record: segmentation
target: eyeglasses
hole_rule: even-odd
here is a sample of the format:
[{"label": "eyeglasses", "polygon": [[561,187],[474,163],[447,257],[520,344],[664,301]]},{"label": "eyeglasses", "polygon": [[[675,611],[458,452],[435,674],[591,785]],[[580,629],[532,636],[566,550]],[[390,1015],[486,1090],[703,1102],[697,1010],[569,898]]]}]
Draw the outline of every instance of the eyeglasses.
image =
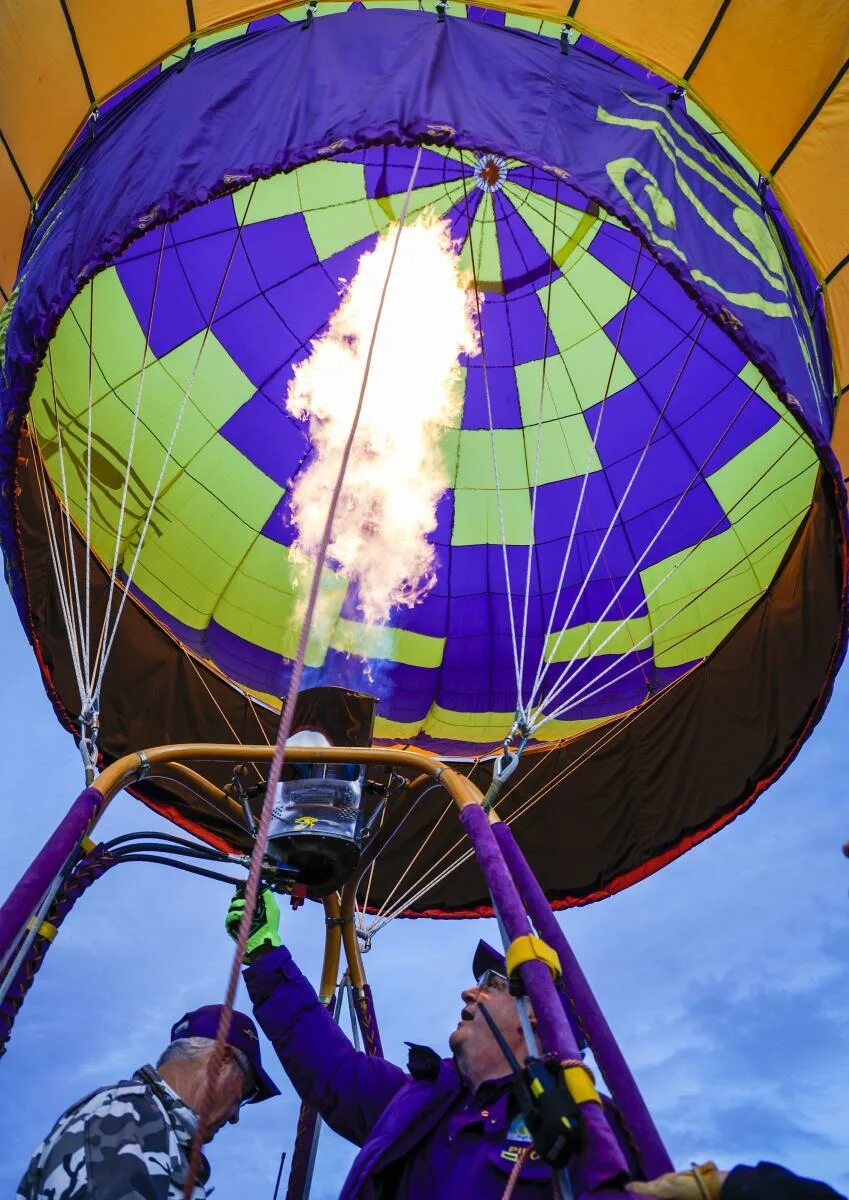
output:
[{"label": "eyeglasses", "polygon": [[508,991],[509,987],[509,981],[507,977],[501,973],[493,969],[486,969],[479,977],[477,981],[477,985],[479,989],[490,992]]},{"label": "eyeglasses", "polygon": [[233,1059],[243,1077],[244,1083],[244,1091],[239,1103],[239,1109],[254,1101],[259,1093],[260,1089],[247,1057],[244,1052],[230,1045],[229,1049]]}]

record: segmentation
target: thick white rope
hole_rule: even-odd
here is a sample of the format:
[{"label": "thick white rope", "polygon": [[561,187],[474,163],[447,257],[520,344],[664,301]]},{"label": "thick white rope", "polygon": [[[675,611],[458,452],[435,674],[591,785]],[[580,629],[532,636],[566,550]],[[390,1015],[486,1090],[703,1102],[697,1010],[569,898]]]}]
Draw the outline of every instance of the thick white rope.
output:
[{"label": "thick white rope", "polygon": [[338,475],[329,504],[321,540],[315,559],[310,589],[286,696],[282,710],[261,813],[253,847],[245,890],[244,907],[237,934],[237,944],[233,959],[204,1091],[200,1101],[198,1123],[192,1141],[189,1165],[183,1192],[183,1200],[191,1200],[201,1161],[201,1148],[206,1136],[214,1091],[224,1059],[225,1045],[241,968],[259,893],[260,878],[277,787],[285,760],[286,743],[290,732],[313,620],[321,585],[321,576],[326,555],[331,542],[333,524],[365,400],[375,345],[400,239],[407,217],[410,199],[421,160],[422,150],[419,146],[402,208],[365,362],[358,399],[347,440],[341,456]]}]

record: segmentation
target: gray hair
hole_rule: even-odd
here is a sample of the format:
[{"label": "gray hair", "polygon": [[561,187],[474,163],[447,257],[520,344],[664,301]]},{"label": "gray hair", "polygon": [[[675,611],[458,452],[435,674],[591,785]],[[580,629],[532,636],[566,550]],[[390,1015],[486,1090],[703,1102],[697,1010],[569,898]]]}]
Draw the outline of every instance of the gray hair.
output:
[{"label": "gray hair", "polygon": [[[162,1052],[156,1064],[157,1069],[170,1062],[196,1060],[209,1056],[215,1044],[214,1039],[194,1036],[175,1040]],[[254,1081],[254,1074],[249,1061],[244,1052],[236,1047],[227,1046],[247,1079]]]},{"label": "gray hair", "polygon": [[213,1039],[203,1037],[194,1036],[175,1040],[162,1052],[156,1064],[157,1068],[170,1062],[179,1061],[195,1060],[207,1056],[211,1051],[215,1044]]}]

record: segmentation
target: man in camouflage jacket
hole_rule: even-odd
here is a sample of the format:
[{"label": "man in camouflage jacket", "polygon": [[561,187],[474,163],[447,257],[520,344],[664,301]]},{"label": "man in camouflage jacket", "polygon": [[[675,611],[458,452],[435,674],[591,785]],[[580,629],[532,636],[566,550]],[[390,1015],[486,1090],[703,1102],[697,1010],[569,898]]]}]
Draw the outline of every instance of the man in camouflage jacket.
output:
[{"label": "man in camouflage jacket", "polygon": [[[93,1091],[65,1112],[35,1153],[18,1188],[18,1200],[181,1200],[185,1186],[192,1142],[198,1120],[197,1112],[206,1082],[206,1072],[220,1013],[220,1006],[208,1006],[185,1015],[172,1029],[172,1041],[155,1068],[146,1065],[127,1080]],[[208,1141],[225,1123],[237,1121],[241,1104],[258,1102],[280,1093],[262,1067],[255,1025],[242,1013],[233,1013],[225,1064],[218,1076],[210,1108]],[[195,1200],[207,1198],[208,1164],[204,1157],[193,1192]]]}]

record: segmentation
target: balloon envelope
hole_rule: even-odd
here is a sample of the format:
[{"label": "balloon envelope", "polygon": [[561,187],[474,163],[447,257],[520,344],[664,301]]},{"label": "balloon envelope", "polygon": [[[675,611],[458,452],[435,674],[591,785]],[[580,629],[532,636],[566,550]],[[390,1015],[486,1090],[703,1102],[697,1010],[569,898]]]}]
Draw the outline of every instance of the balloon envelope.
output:
[{"label": "balloon envelope", "polygon": [[[518,29],[357,7],[302,28],[279,21],[193,54],[121,99],[67,157],[30,229],[16,289],[4,315],[7,454],[21,453],[17,498],[7,467],[6,544],[11,582],[62,715],[72,724],[81,709],[67,647],[68,607],[101,628],[118,530],[117,579],[133,584],[102,685],[102,746],[109,755],[167,740],[253,739],[274,723],[260,704],[284,692],[297,635],[289,486],[311,459],[310,431],[284,405],[294,368],[309,355],[363,254],[398,216],[411,181],[410,207],[443,217],[481,296],[481,353],[462,361],[463,406],[438,446],[450,483],[435,516],[435,584],[419,605],[394,612],[388,628],[365,623],[353,587],[330,573],[331,630],[310,645],[306,683],[342,686],[378,696],[375,738],[472,760],[496,749],[530,696],[540,707],[519,783],[505,800],[547,889],[557,901],[599,895],[652,869],[739,812],[791,758],[821,709],[842,651],[845,548],[842,482],[829,446],[834,408],[829,345],[815,279],[776,204],[665,82],[640,69]],[[426,835],[438,860],[454,843],[425,804],[412,813],[372,881],[378,898]],[[461,867],[409,901],[417,910],[474,911],[480,884]],[[226,841],[236,836],[185,798],[148,797],[182,822]],[[60,560],[75,561],[65,603],[48,577],[64,511],[70,519]],[[90,582],[88,607],[73,595],[84,575]]]}]

